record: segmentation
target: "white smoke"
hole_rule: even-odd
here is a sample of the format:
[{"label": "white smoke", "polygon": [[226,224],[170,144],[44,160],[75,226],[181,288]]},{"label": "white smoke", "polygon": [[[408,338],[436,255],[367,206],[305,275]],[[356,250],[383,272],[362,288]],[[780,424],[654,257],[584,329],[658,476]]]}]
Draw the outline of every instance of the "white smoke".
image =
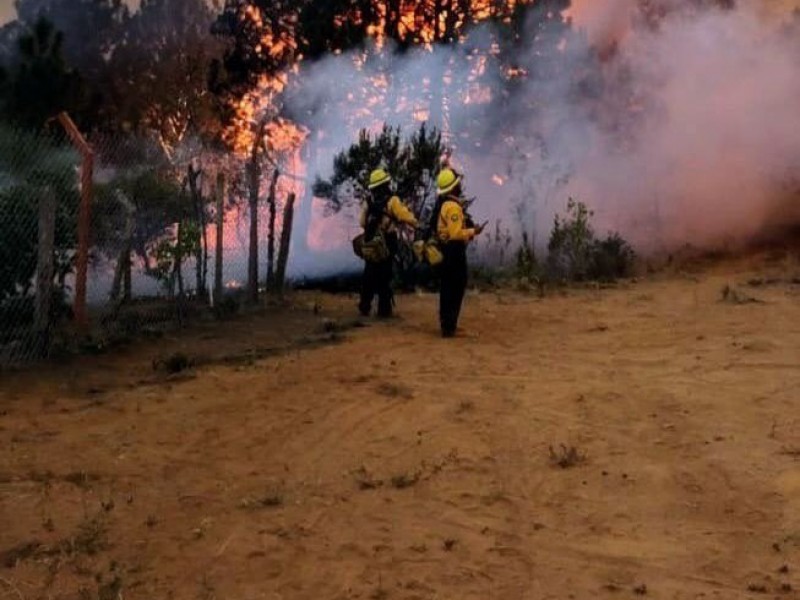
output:
[{"label": "white smoke", "polygon": [[[730,10],[710,9],[674,12],[654,28],[641,24],[634,0],[582,0],[573,9],[577,26],[585,31],[564,47],[554,68],[541,77],[535,43],[518,59],[532,74],[519,92],[481,113],[464,100],[483,92],[469,77],[476,58],[470,49],[492,43],[489,28],[470,36],[470,47],[440,47],[362,63],[354,54],[330,57],[303,69],[296,92],[287,99],[292,110],[323,135],[312,138],[310,174],[330,175],[333,155],[353,143],[358,126],[372,127],[384,120],[410,132],[436,99],[436,88],[443,76],[451,79],[448,116],[459,161],[467,171],[467,192],[478,197],[474,210],[477,219],[501,219],[516,237],[524,231],[544,245],[555,213],[562,212],[570,195],[594,208],[598,232],[616,229],[643,253],[686,245],[705,246],[745,239],[758,233],[775,216],[784,186],[800,177],[800,40],[761,16],[750,4]],[[329,254],[323,269],[332,271],[349,266],[345,238],[358,227],[352,212],[336,217],[345,252]],[[299,272],[310,258],[298,256],[293,271]],[[583,78],[581,93],[576,93],[576,72]],[[409,82],[416,82],[414,97],[408,97]],[[317,206],[313,228],[323,218]],[[535,42],[537,31],[525,33]],[[496,90],[499,82],[483,82]]]}]

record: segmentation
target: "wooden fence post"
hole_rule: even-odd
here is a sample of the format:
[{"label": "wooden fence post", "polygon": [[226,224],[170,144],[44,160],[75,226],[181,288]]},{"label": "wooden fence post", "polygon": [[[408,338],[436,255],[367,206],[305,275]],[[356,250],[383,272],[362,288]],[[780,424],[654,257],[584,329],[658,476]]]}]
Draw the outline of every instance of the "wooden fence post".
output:
[{"label": "wooden fence post", "polygon": [[88,266],[90,243],[91,212],[94,158],[91,147],[67,113],[62,112],[58,116],[58,120],[82,156],[81,177],[81,195],[77,229],[78,245],[76,261],[76,273],[75,296],[73,310],[76,323],[79,329],[85,331],[88,327],[88,318],[86,302]]},{"label": "wooden fence post", "polygon": [[52,309],[54,269],[55,256],[54,254],[55,238],[56,197],[54,189],[48,187],[42,191],[39,197],[38,208],[38,248],[36,286],[36,306],[35,317],[36,351],[38,356],[46,356],[49,347]]},{"label": "wooden fence post", "polygon": [[268,195],[269,220],[268,229],[268,258],[266,287],[271,292],[275,286],[275,277],[274,273],[275,263],[275,234],[276,212],[276,187],[280,173],[276,166],[273,172]]},{"label": "wooden fence post", "polygon": [[215,271],[214,290],[213,294],[215,305],[221,301],[223,293],[223,259],[224,211],[225,179],[225,174],[220,172],[217,176],[216,187],[216,216],[215,214],[216,224],[215,261]]},{"label": "wooden fence post", "polygon": [[285,277],[289,254],[293,224],[294,206],[296,199],[296,195],[294,192],[289,194],[284,209],[283,220],[277,264],[275,287],[277,293],[282,295],[285,285]]}]

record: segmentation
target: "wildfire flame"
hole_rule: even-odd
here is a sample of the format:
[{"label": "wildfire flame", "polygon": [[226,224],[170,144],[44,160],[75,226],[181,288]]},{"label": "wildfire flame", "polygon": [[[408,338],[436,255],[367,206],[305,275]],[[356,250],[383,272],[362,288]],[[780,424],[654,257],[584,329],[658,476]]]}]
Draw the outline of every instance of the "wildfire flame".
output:
[{"label": "wildfire flame", "polygon": [[[264,131],[270,147],[276,152],[289,152],[303,144],[307,133],[304,129],[285,119],[278,118],[278,99],[289,83],[290,76],[298,71],[303,57],[297,54],[296,15],[275,29],[259,8],[253,5],[245,5],[239,16],[260,32],[259,42],[253,50],[257,54],[264,54],[274,57],[290,54],[294,55],[294,66],[286,72],[273,76],[262,76],[254,88],[236,101],[234,108],[235,116],[224,136],[238,156],[247,156],[256,141],[258,125],[265,115],[276,114]],[[371,10],[372,22],[367,23],[366,30],[379,50],[384,47],[388,37],[428,48],[446,36],[454,36],[460,40],[467,26],[492,19],[507,23],[519,5],[531,4],[536,0],[469,0],[466,6],[463,0],[402,0],[395,14],[390,14],[390,6],[383,0],[373,0]],[[487,56],[476,56],[468,88],[462,95],[461,101],[470,104],[489,102],[492,98],[491,89],[476,82],[486,70]],[[381,104],[389,85],[385,75],[372,78],[373,90],[363,90],[364,101],[358,117],[369,117],[371,109]],[[359,25],[364,24],[364,16],[359,10],[351,14],[336,16],[337,23],[343,26],[348,20]],[[426,120],[430,115],[429,107],[412,106],[410,111],[416,121]],[[508,78],[524,77],[524,70],[510,68],[507,73]],[[356,66],[362,65],[367,57],[363,54],[354,56]],[[347,99],[353,103],[356,99],[353,95]]]}]

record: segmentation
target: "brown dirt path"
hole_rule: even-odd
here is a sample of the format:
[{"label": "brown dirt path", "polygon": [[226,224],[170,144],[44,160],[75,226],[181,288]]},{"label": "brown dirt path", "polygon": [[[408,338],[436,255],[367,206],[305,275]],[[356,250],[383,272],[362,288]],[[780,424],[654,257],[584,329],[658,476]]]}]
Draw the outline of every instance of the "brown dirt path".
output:
[{"label": "brown dirt path", "polygon": [[[204,366],[193,380],[97,392],[91,404],[72,387],[39,388],[25,398],[0,397],[0,598],[249,600],[342,598],[575,599],[645,596],[663,599],[800,597],[800,286],[785,277],[753,287],[743,283],[757,275],[726,270],[656,279],[611,290],[586,290],[542,299],[504,292],[469,296],[464,321],[471,336],[445,341],[435,336],[435,296],[401,297],[402,320],[357,331],[344,344],[294,352],[238,366]],[[551,465],[548,447],[575,446],[587,459],[571,469]],[[719,301],[724,284],[734,282],[740,303]],[[347,299],[326,300],[346,307]]]}]

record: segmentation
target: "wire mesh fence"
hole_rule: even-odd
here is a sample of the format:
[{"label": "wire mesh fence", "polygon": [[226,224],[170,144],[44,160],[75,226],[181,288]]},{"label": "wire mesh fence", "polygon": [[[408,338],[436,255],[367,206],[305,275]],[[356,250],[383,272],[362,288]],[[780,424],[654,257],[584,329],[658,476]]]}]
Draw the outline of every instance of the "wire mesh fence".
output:
[{"label": "wire mesh fence", "polygon": [[[0,367],[19,365],[86,345],[104,344],[181,325],[193,318],[235,308],[232,299],[248,286],[248,260],[253,248],[242,163],[231,164],[230,156],[185,144],[176,152],[155,140],[127,136],[83,138],[68,120],[36,133],[0,125]],[[295,194],[285,190],[259,189],[256,225],[256,294],[268,273],[274,289],[283,289]],[[269,188],[269,172],[262,176]]]},{"label": "wire mesh fence", "polygon": [[81,159],[62,134],[35,134],[3,126],[0,130],[0,263],[0,361],[5,363],[42,355],[48,351],[52,324],[68,311],[69,276],[74,265],[79,197],[78,167]]}]

